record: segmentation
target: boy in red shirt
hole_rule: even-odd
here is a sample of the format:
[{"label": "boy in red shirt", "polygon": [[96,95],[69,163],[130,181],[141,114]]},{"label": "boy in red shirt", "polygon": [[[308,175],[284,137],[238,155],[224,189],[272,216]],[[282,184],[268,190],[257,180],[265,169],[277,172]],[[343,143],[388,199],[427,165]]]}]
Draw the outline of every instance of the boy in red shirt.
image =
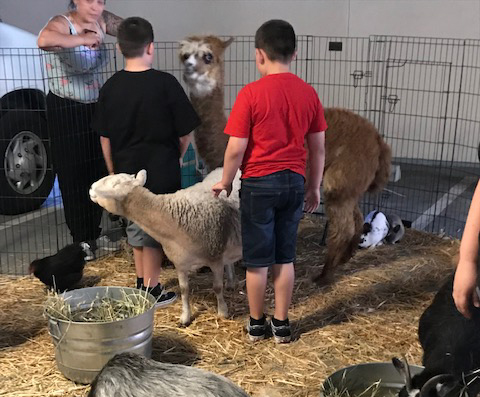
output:
[{"label": "boy in red shirt", "polygon": [[276,343],[287,343],[292,339],[288,316],[288,310],[292,297],[294,281],[294,265],[298,224],[302,216],[306,162],[305,137],[308,145],[310,167],[308,185],[305,197],[305,210],[312,213],[320,204],[320,188],[324,165],[325,131],[327,127],[322,106],[314,89],[289,71],[290,65],[296,54],[296,39],[293,27],[284,20],[272,20],[263,24],[255,34],[256,64],[262,78],[244,87],[239,93],[224,132],[230,136],[224,159],[223,179],[212,188],[216,196],[223,190],[230,194],[234,177],[238,168],[242,169],[241,202],[241,213],[243,248],[243,259],[247,269],[246,281],[250,315],[247,331],[251,341],[264,340],[268,324],[264,312],[264,300],[267,280],[268,268],[272,268],[275,297],[275,312],[270,324]]}]

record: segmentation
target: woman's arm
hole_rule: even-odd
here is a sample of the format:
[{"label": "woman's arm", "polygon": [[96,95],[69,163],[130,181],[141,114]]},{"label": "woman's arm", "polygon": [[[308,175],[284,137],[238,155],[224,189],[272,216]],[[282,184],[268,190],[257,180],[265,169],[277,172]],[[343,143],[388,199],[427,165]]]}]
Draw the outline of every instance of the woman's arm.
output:
[{"label": "woman's arm", "polygon": [[117,36],[118,30],[118,28],[120,24],[123,20],[123,18],[119,17],[116,15],[110,12],[105,10],[102,15],[105,25],[105,32],[110,35],[113,36]]},{"label": "woman's arm", "polygon": [[58,51],[59,49],[72,48],[83,45],[92,47],[98,45],[99,45],[99,36],[95,33],[91,32],[78,34],[79,35],[70,35],[68,23],[63,16],[56,16],[50,20],[44,28],[40,32],[37,41],[38,46],[42,49],[48,51]]}]

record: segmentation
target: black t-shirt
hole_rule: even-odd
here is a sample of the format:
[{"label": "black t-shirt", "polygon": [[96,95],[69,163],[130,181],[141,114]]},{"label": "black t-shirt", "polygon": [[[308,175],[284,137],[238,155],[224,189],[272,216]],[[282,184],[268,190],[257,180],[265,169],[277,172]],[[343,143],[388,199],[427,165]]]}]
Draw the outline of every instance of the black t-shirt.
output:
[{"label": "black t-shirt", "polygon": [[123,70],[112,76],[101,89],[92,128],[101,135],[110,139],[113,164],[115,173],[126,173],[133,174],[142,169],[147,169],[147,181],[145,186],[154,193],[172,193],[181,188],[179,159],[180,155],[179,144],[179,137],[187,135],[201,123],[183,89],[175,77],[167,73],[151,69],[143,72],[130,72]]}]

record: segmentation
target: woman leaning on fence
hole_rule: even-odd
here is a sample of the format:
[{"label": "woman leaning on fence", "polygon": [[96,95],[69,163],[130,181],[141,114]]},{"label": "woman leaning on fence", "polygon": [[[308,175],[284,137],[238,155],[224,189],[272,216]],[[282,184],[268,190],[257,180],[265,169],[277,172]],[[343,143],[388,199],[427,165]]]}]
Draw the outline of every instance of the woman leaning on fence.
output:
[{"label": "woman leaning on fence", "polygon": [[87,253],[87,259],[93,259],[96,246],[96,240],[100,234],[101,208],[90,201],[88,191],[91,184],[106,173],[98,135],[90,127],[92,117],[100,89],[104,81],[104,67],[108,60],[108,55],[104,42],[105,34],[116,36],[118,26],[122,19],[105,10],[105,0],[71,0],[69,6],[69,11],[65,14],[52,17],[41,31],[38,38],[38,46],[46,52],[46,66],[49,84],[49,93],[47,97],[47,109],[48,125],[53,155],[53,161],[63,199],[65,218],[74,242],[82,242]]}]

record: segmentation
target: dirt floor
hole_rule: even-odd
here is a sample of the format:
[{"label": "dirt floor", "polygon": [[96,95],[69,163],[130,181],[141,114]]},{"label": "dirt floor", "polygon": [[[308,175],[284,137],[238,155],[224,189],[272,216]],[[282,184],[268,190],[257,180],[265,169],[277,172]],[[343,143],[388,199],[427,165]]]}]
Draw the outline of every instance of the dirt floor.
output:
[{"label": "dirt floor", "polygon": [[[299,233],[295,288],[290,318],[295,340],[289,345],[276,345],[271,338],[253,345],[247,341],[244,327],[248,314],[245,290],[245,273],[241,266],[236,268],[237,284],[236,290],[225,292],[231,318],[221,319],[216,317],[216,299],[211,287],[212,273],[198,273],[191,276],[193,323],[187,328],[178,327],[181,310],[180,299],[170,307],[156,311],[153,344],[153,359],[161,361],[196,366],[228,377],[255,397],[264,386],[285,396],[318,396],[323,380],[335,370],[352,364],[376,361],[390,361],[393,356],[406,355],[410,362],[420,364],[421,352],[416,333],[419,317],[443,279],[452,272],[452,257],[458,250],[458,242],[409,229],[403,241],[394,246],[382,246],[372,250],[362,250],[346,265],[338,271],[335,285],[320,289],[309,280],[322,266],[325,248],[320,244],[324,226],[320,218],[307,217],[302,221]],[[0,275],[0,396],[86,396],[89,387],[69,382],[56,368],[53,345],[42,314],[46,292],[38,280],[29,277],[15,278]],[[135,280],[132,259],[127,252],[123,251],[88,264],[82,284],[87,285],[134,286]],[[160,282],[179,293],[178,283],[174,268],[166,268]],[[268,288],[266,313],[273,314],[273,290]]]}]

